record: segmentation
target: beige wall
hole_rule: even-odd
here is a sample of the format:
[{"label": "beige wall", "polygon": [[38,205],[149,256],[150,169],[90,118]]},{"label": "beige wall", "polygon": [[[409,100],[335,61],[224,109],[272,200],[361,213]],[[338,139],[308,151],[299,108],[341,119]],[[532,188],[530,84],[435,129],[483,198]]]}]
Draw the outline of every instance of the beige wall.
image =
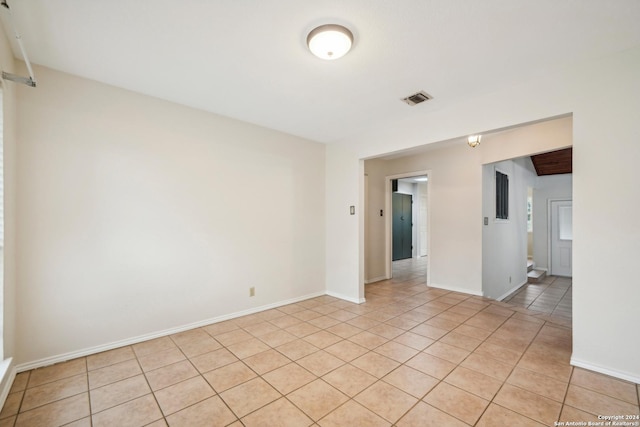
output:
[{"label": "beige wall", "polygon": [[[364,255],[365,283],[373,282],[386,279],[385,264],[385,226],[386,216],[392,213],[386,212],[385,201],[385,192],[384,179],[387,174],[386,161],[379,159],[371,159],[364,162],[365,173],[367,178],[367,190],[365,196],[365,202],[364,209],[366,213],[367,221],[365,232],[365,246]],[[379,215],[380,210],[383,210],[383,217]]]},{"label": "beige wall", "polygon": [[[364,272],[362,266],[359,262],[358,254],[364,247],[364,216],[360,208],[364,203],[359,199],[365,195],[357,191],[358,187],[354,187],[344,184],[355,181],[364,186],[363,162],[359,161],[353,153],[335,146],[326,146],[326,179],[327,197],[325,206],[327,227],[326,236],[326,245],[332,249],[326,251],[326,292],[330,295],[358,303],[364,301],[364,292],[360,286],[350,286],[354,283],[361,283],[364,279]],[[353,162],[357,163],[357,168],[352,170],[349,166]],[[357,207],[352,216],[350,210],[351,206]]]},{"label": "beige wall", "polygon": [[365,172],[368,176],[367,208],[369,213],[367,247],[365,254],[367,281],[378,280],[385,277],[385,219],[375,213],[384,208],[385,193],[384,181],[387,176],[425,170],[429,170],[430,190],[429,208],[430,226],[430,285],[477,294],[482,294],[482,165],[542,152],[571,145],[571,117],[565,117],[483,136],[482,145],[472,149],[463,141],[451,142],[435,149],[389,160],[373,159],[365,161]]},{"label": "beige wall", "polygon": [[[10,169],[17,165],[18,229],[19,262],[17,276],[20,281],[15,310],[19,314],[16,352],[23,362],[125,339],[213,316],[326,289],[349,295],[361,296],[364,259],[364,219],[358,215],[365,202],[362,159],[411,147],[416,144],[386,135],[362,134],[346,149],[328,149],[326,166],[323,147],[306,141],[38,68],[39,89],[20,88],[18,113],[20,144],[15,163],[6,165],[5,179],[12,180]],[[639,322],[640,291],[635,282],[635,262],[640,256],[636,175],[640,133],[637,121],[640,63],[640,49],[633,50],[549,71],[528,80],[429,114],[428,119],[417,114],[402,126],[427,144],[569,113],[573,113],[574,173],[574,282],[574,364],[636,381],[640,380],[636,356],[640,348],[633,325]],[[477,246],[481,200],[461,196],[478,188],[468,180],[480,177],[475,166],[491,160],[464,157],[458,161],[471,167],[458,175],[444,171],[442,177],[453,184],[448,201],[471,200],[467,206],[475,224],[466,223],[468,240],[459,235],[447,250]],[[467,278],[459,271],[469,265],[452,259],[438,280],[478,290],[479,267],[472,262]],[[219,180],[239,171],[251,173],[239,176],[240,187],[257,194],[268,187],[271,192],[249,207]],[[260,229],[249,227],[238,241],[230,237],[223,220],[233,218],[249,223],[259,218]],[[246,287],[258,277],[269,289],[248,301]],[[221,199],[239,202],[239,218],[218,207]],[[9,284],[17,274],[5,271],[5,308],[15,287]],[[357,208],[355,219],[344,213],[353,202]],[[298,217],[279,216],[293,206]],[[607,283],[607,302],[602,299],[602,283]],[[280,194],[271,190],[276,184],[287,190]],[[11,336],[9,309],[4,317]],[[12,254],[5,254],[5,261],[11,265]],[[242,266],[240,277],[231,274]],[[283,253],[282,259],[266,254]]]},{"label": "beige wall", "polygon": [[[640,233],[640,223],[637,219],[640,197],[637,181],[637,163],[640,156],[640,130],[637,114],[640,109],[640,80],[636,77],[640,72],[640,47],[547,70],[534,77],[480,96],[470,97],[453,106],[408,118],[401,123],[404,132],[413,136],[408,140],[392,135],[368,132],[346,141],[359,158],[370,158],[415,147],[417,137],[424,145],[569,114],[573,116],[573,229],[574,233],[573,270],[574,289],[573,298],[573,364],[640,383],[640,368],[635,355],[640,353],[640,342],[634,329],[627,326],[640,323],[640,289],[636,284],[635,262],[640,256],[640,248],[637,237]],[[341,191],[364,190],[359,181],[345,183]],[[468,207],[472,215],[480,209],[480,200]],[[352,288],[362,288],[364,283],[350,282]],[[472,279],[467,285],[469,289],[476,289],[477,285]],[[358,170],[359,164],[354,161],[349,167],[354,171]],[[362,250],[359,262],[364,266],[365,254]],[[479,247],[479,242],[472,240],[467,243]],[[603,284],[606,284],[606,299],[603,299]],[[351,272],[347,271],[342,275],[346,279]]]},{"label": "beige wall", "polygon": [[[430,285],[477,294],[481,294],[481,264],[480,251],[476,244],[481,243],[482,230],[477,218],[481,215],[482,174],[479,152],[470,149],[465,145],[457,144],[447,148],[438,149],[421,154],[384,161],[380,160],[365,161],[365,171],[369,177],[368,208],[370,215],[367,264],[368,280],[385,276],[385,227],[390,213],[385,208],[385,178],[389,176],[420,171],[429,171],[429,215],[430,220],[429,245]],[[374,214],[381,209],[385,209],[385,217],[379,217]],[[477,208],[468,212],[468,206]]]},{"label": "beige wall", "polygon": [[551,151],[571,146],[573,139],[573,118],[569,116],[516,127],[511,129],[485,135],[480,146],[481,150],[481,160],[483,164],[493,163],[528,155]]},{"label": "beige wall", "polygon": [[[325,236],[324,145],[152,98],[36,66],[38,89],[20,88],[18,118],[20,141],[18,156],[19,274],[17,357],[23,367],[89,351],[224,316],[325,292],[324,240]],[[256,297],[248,298],[250,286],[256,286]]]},{"label": "beige wall", "polygon": [[[16,340],[16,296],[17,288],[16,265],[16,234],[15,230],[16,218],[16,151],[17,143],[16,120],[16,84],[8,81],[2,81],[3,122],[4,178],[4,234],[2,300],[2,315],[3,353],[5,358],[14,357],[16,352],[15,346]],[[11,72],[15,72],[15,65],[12,53],[4,32],[0,30],[0,70]]]}]

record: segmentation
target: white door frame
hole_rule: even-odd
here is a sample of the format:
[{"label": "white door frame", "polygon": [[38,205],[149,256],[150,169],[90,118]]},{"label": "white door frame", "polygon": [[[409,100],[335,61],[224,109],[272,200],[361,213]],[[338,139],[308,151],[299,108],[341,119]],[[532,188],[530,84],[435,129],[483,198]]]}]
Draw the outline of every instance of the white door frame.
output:
[{"label": "white door frame", "polygon": [[547,199],[547,274],[552,275],[552,238],[553,240],[552,231],[552,202],[573,202],[572,198],[568,198],[553,198]]},{"label": "white door frame", "polygon": [[430,283],[431,263],[431,255],[430,251],[431,245],[431,239],[430,214],[432,173],[429,169],[411,172],[391,175],[385,177],[385,212],[387,212],[385,222],[385,279],[392,279],[392,226],[392,180],[396,179],[407,178],[426,175],[428,177],[427,186],[427,276],[427,284]]}]

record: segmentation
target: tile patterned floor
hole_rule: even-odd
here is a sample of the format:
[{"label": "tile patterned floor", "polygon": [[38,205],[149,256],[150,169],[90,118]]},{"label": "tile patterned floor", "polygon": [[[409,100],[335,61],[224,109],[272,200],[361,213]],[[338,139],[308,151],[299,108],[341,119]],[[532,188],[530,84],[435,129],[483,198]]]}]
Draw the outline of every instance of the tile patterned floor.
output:
[{"label": "tile patterned floor", "polygon": [[426,287],[421,264],[411,260],[397,264],[393,280],[366,285],[366,303],[358,305],[325,296],[126,347],[18,374],[0,416],[0,427],[47,426],[192,426],[400,426],[551,426],[556,421],[597,421],[597,415],[640,414],[638,385],[570,366],[571,342],[570,319],[532,311],[516,305]]},{"label": "tile patterned floor", "polygon": [[535,311],[571,319],[572,315],[572,279],[555,276],[547,276],[538,283],[527,284],[511,295],[504,299],[504,301],[515,305],[524,307]]}]

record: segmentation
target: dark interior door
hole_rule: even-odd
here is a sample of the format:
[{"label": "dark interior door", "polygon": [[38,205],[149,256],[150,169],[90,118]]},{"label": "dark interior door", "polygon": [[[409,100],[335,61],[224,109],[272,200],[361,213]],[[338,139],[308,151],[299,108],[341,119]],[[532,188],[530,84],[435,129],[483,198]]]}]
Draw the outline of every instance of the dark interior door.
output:
[{"label": "dark interior door", "polygon": [[392,231],[393,241],[392,260],[398,260],[412,257],[412,196],[407,194],[393,193],[392,204],[393,215],[392,220]]}]

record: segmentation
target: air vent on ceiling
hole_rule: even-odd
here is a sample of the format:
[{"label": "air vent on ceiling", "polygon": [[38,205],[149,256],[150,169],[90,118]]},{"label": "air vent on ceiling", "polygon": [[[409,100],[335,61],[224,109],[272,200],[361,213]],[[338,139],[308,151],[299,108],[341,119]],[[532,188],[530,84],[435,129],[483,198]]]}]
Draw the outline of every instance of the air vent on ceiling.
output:
[{"label": "air vent on ceiling", "polygon": [[407,103],[408,105],[412,106],[423,102],[432,99],[432,97],[423,91],[421,91],[404,98],[403,97],[403,101]]}]

